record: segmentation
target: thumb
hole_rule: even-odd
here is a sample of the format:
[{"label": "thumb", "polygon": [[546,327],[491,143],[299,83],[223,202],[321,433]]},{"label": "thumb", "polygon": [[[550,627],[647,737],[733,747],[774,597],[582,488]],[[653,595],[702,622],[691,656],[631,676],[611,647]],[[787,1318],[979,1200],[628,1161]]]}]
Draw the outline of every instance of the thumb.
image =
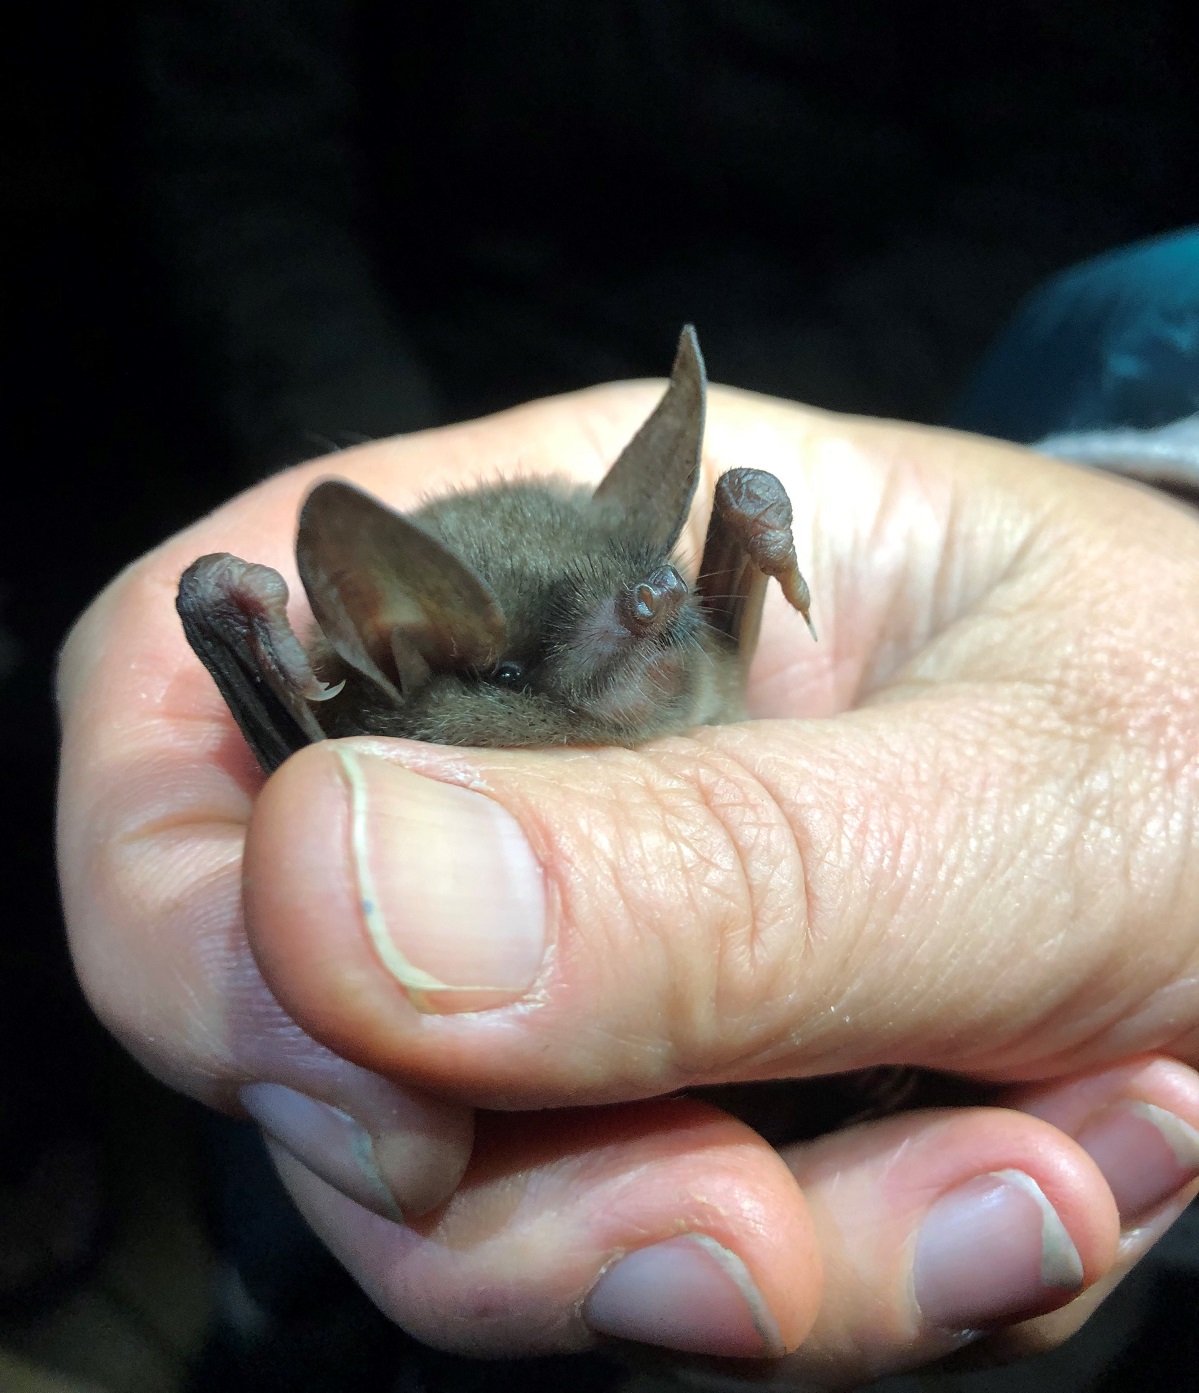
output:
[{"label": "thumb", "polygon": [[[362,1065],[493,1106],[545,1106],[633,1099],[700,1083],[794,1076],[901,1061],[1012,1079],[1081,1066],[1105,1054],[1105,1031],[1128,1015],[1128,1000],[1149,1003],[1111,1046],[1124,1055],[1161,1038],[1153,1003],[1194,948],[1195,874],[1179,876],[1187,837],[1156,844],[1164,866],[1131,882],[1115,838],[1138,819],[1115,803],[1157,796],[1125,766],[1122,786],[1105,770],[1102,749],[1027,704],[1048,699],[1017,684],[961,685],[820,721],[768,721],[704,730],[637,751],[521,752],[448,750],[396,741],[335,741],[300,752],[270,780],[253,814],[246,855],[248,931],[264,975],[290,1011],[316,1037]],[[1135,954],[1136,927],[1152,921],[1158,952]],[[1085,796],[1092,779],[1108,790],[1104,801]]]}]

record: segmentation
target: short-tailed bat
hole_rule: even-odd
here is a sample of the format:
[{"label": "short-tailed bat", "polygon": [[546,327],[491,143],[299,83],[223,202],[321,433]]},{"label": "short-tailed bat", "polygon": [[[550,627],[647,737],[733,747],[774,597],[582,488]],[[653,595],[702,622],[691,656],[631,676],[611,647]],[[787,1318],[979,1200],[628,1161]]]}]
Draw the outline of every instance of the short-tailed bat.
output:
[{"label": "short-tailed bat", "polygon": [[406,517],[338,479],[316,484],[301,508],[296,547],[298,569],[318,628],[307,648],[294,635],[286,615],[287,585],[276,570],[223,553],[200,557],[182,576],[176,603],[188,641],[211,675],[264,771],[270,773],[297,749],[322,738],[368,733],[474,746],[636,745],[655,736],[740,717],[746,671],[756,645],[764,594],[771,577],[811,627],[808,588],[796,561],[788,496],[774,475],[738,468],[719,477],[698,576],[689,585],[674,554],[698,484],[707,380],[694,328],[682,331],[667,391],[594,491],[561,480],[513,481],[439,498]]}]

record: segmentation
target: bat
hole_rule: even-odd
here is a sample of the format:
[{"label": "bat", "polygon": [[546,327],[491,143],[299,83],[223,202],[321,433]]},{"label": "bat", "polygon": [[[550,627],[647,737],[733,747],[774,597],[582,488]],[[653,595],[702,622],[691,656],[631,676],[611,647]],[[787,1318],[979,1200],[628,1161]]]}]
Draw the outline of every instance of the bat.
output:
[{"label": "bat", "polygon": [[297,749],[325,738],[370,734],[485,747],[636,746],[655,737],[742,718],[746,674],[756,646],[764,597],[772,578],[812,630],[809,589],[797,565],[790,500],[777,477],[760,470],[739,467],[720,476],[697,578],[688,584],[675,553],[698,484],[705,418],[706,375],[695,329],[683,327],[666,393],[594,490],[557,479],[510,481],[436,499],[405,516],[343,480],[318,482],[302,504],[296,542],[298,571],[316,623],[310,641],[302,644],[287,619],[288,587],[277,570],[224,553],[201,556],[181,576],[176,604],[186,638],[213,679],[263,771],[269,774]]}]

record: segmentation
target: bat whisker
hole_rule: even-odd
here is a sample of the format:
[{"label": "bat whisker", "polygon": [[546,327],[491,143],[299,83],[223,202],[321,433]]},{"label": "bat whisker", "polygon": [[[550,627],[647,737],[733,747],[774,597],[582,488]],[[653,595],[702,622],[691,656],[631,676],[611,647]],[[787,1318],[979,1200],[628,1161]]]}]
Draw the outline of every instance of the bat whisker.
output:
[{"label": "bat whisker", "polygon": [[717,671],[717,665],[715,659],[702,642],[701,643],[696,635],[693,646],[693,650],[699,654],[713,671]]}]

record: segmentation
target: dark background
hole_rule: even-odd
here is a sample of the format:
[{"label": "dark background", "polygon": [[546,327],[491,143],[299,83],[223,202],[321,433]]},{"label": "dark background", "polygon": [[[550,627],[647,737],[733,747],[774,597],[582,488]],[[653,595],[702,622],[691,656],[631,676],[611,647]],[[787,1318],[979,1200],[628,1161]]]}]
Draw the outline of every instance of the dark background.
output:
[{"label": "dark background", "polygon": [[[10,250],[6,257],[5,545],[0,555],[0,696],[4,870],[0,885],[0,1246],[39,1248],[33,1264],[0,1263],[0,1318],[28,1332],[101,1263],[122,1204],[137,1206],[137,1189],[113,1183],[129,1148],[168,1118],[204,1133],[191,1112],[138,1078],[90,1022],[71,982],[56,905],[50,844],[55,732],[49,695],[53,655],[70,620],[121,565],[265,471],[363,438],[448,421],[601,379],[664,373],[681,322],[698,323],[712,378],[848,410],[935,421],[945,416],[990,337],[1026,291],[1054,270],[1121,243],[1194,222],[1199,212],[1193,5],[1155,0],[1010,0],[1005,5],[685,0],[354,5],[312,0],[44,6],[9,22],[4,191]],[[222,1140],[195,1176],[218,1248],[230,1242],[217,1174],[238,1175]],[[48,1250],[39,1229],[47,1193],[75,1239]],[[1165,1320],[1150,1344],[1163,1360],[1184,1332]]]}]

